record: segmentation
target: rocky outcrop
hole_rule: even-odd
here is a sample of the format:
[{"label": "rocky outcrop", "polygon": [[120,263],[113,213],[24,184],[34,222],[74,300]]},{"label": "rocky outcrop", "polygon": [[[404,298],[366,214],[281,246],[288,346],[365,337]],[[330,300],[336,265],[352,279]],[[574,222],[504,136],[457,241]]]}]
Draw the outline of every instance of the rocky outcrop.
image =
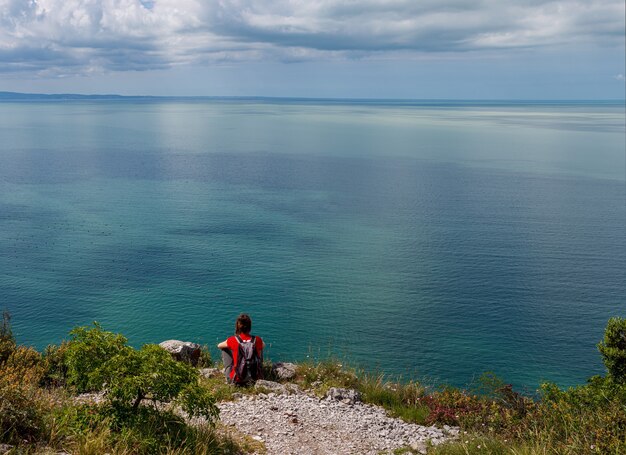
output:
[{"label": "rocky outcrop", "polygon": [[280,380],[289,380],[293,379],[296,375],[296,365],[292,363],[283,362],[279,362],[272,365],[272,371],[275,376]]},{"label": "rocky outcrop", "polygon": [[198,343],[180,341],[178,340],[168,340],[160,343],[159,345],[170,353],[175,360],[186,362],[194,366],[196,366],[201,355],[201,347]]}]

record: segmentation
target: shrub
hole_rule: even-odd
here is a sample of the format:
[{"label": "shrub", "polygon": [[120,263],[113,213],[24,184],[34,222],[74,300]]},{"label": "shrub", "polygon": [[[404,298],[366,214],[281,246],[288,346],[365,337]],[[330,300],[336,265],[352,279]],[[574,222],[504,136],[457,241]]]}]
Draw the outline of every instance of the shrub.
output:
[{"label": "shrub", "polygon": [[23,346],[18,346],[9,356],[4,363],[4,367],[13,369],[14,371],[23,373],[25,375],[29,374],[40,379],[43,373],[42,357],[35,349]]},{"label": "shrub", "polygon": [[564,451],[567,447],[574,453],[626,453],[626,414],[624,410],[626,403],[626,385],[617,384],[608,378],[598,377],[591,378],[588,384],[561,391],[555,384],[548,383],[541,386],[542,401],[529,416],[527,428],[524,428],[524,437],[529,438],[538,436],[551,446]]},{"label": "shrub", "polygon": [[14,337],[12,331],[10,323],[11,317],[8,311],[4,310],[2,317],[2,321],[0,324],[0,364],[4,362],[15,349],[16,345]]},{"label": "shrub", "polygon": [[44,351],[43,355],[44,375],[42,379],[41,385],[48,387],[62,387],[66,385],[68,371],[66,358],[67,354],[68,342],[64,342],[60,345],[48,345]]},{"label": "shrub", "polygon": [[[485,414],[488,413],[488,404],[486,407],[486,400],[482,400],[477,396],[467,394],[460,390],[453,388],[444,388],[443,390],[435,392],[425,396],[421,401],[425,405],[430,409],[426,424],[451,425],[462,425],[468,429],[481,425]],[[481,423],[476,421],[481,419]]]},{"label": "shrub", "polygon": [[36,439],[41,433],[43,429],[43,416],[49,404],[44,393],[38,386],[43,373],[40,355],[33,349],[20,346],[16,348],[0,366],[0,441],[11,442]]},{"label": "shrub", "polygon": [[218,417],[218,411],[214,397],[206,390],[201,388],[198,381],[199,375],[196,369],[187,363],[175,361],[168,352],[157,345],[144,345],[139,351],[127,345],[124,336],[105,331],[95,322],[92,328],[81,327],[70,332],[75,337],[68,344],[64,355],[68,369],[68,382],[72,384],[79,390],[101,390],[106,388],[106,398],[116,419],[124,419],[130,415],[138,413],[140,404],[146,399],[163,402],[175,400],[190,416],[203,417],[212,425]]},{"label": "shrub", "polygon": [[157,345],[144,345],[139,351],[127,346],[105,363],[92,375],[93,383],[100,386],[107,385],[107,397],[115,407],[136,410],[144,399],[148,398],[154,401],[169,401],[175,399],[179,400],[184,409],[191,415],[205,417],[208,421],[213,422],[217,416],[218,411],[212,396],[198,385],[198,372],[188,364],[173,360],[168,352]]},{"label": "shrub", "polygon": [[68,343],[65,354],[65,365],[67,369],[67,379],[68,385],[75,387],[78,392],[96,390],[101,386],[94,383],[93,374],[106,362],[122,351],[126,345],[127,339],[122,335],[104,331],[98,322],[93,322],[94,327],[80,327],[73,329],[70,333],[72,338]]},{"label": "shrub", "polygon": [[422,403],[430,408],[427,422],[431,424],[438,424],[459,425],[467,430],[483,433],[493,434],[498,433],[509,436],[515,433],[528,414],[535,406],[535,402],[530,398],[522,396],[513,390],[511,385],[505,384],[491,373],[486,373],[481,379],[480,394],[474,394],[454,388],[446,388],[426,396],[422,399]]},{"label": "shrub", "polygon": [[16,346],[10,324],[10,314],[4,310],[0,327],[0,442],[10,442],[33,439],[39,434],[42,427],[42,395],[37,386],[42,374],[41,357],[35,350],[26,347]]},{"label": "shrub", "polygon": [[616,317],[609,319],[604,334],[604,340],[598,344],[598,348],[603,358],[604,363],[608,371],[610,377],[617,383],[626,383],[626,319]]}]

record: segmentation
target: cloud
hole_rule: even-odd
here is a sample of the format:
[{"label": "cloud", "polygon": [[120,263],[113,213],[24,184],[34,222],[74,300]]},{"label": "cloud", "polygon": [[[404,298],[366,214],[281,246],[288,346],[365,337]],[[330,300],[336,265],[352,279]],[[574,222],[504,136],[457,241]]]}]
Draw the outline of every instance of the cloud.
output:
[{"label": "cloud", "polygon": [[623,73],[622,75],[621,73],[617,75],[614,78],[619,81],[626,81],[626,78]]},{"label": "cloud", "polygon": [[616,41],[624,36],[623,2],[583,2],[573,1],[559,2],[482,0],[470,1],[432,1],[416,2],[412,0],[370,1],[348,2],[339,0],[312,2],[305,0],[224,0],[211,9],[209,22],[214,31],[238,40],[269,43],[278,46],[304,47],[321,50],[370,51],[407,50],[425,52],[454,52],[490,48],[509,48],[550,45],[586,41]]},{"label": "cloud", "polygon": [[478,52],[577,45],[582,43],[592,46],[624,46],[624,0],[574,0],[552,1],[528,0],[507,1],[501,0],[299,0],[0,0],[0,72],[36,72],[59,75],[108,70],[147,70],[205,61],[276,59],[288,61],[322,58],[349,58],[377,55]]}]

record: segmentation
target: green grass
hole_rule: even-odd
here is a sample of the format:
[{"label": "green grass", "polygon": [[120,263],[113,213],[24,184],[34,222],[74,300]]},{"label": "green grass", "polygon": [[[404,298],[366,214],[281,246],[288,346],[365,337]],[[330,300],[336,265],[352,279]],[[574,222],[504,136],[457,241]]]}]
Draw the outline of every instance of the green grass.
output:
[{"label": "green grass", "polygon": [[298,364],[296,382],[304,388],[311,389],[319,396],[323,396],[331,387],[337,387],[354,389],[360,392],[364,402],[380,406],[387,410],[391,415],[413,423],[424,423],[429,413],[429,409],[420,403],[420,398],[424,395],[425,389],[416,382],[402,383],[396,380],[388,379],[382,374],[372,374],[346,367],[335,359],[329,359],[313,363]]},{"label": "green grass", "polygon": [[425,389],[417,383],[413,382],[406,383],[402,383],[387,381],[383,374],[377,376],[369,375],[365,375],[361,381],[358,390],[363,394],[363,401],[383,407],[393,416],[408,422],[421,424],[425,423],[430,412],[429,408],[421,403],[421,399],[425,393]]},{"label": "green grass", "polygon": [[471,455],[475,454],[492,455],[498,455],[513,454],[524,455],[534,453],[538,454],[541,452],[529,452],[527,447],[523,445],[512,443],[508,440],[476,434],[471,435],[463,434],[460,440],[446,443],[436,446],[431,446],[428,451],[429,455]]},{"label": "green grass", "polygon": [[410,447],[403,447],[396,449],[393,451],[393,455],[418,455],[421,453],[420,452]]},{"label": "green grass", "polygon": [[319,395],[324,395],[331,387],[350,388],[357,388],[359,384],[359,379],[354,370],[343,367],[343,364],[333,359],[322,360],[316,363],[310,362],[305,362],[297,365],[296,374],[296,383],[306,389],[312,390]]}]

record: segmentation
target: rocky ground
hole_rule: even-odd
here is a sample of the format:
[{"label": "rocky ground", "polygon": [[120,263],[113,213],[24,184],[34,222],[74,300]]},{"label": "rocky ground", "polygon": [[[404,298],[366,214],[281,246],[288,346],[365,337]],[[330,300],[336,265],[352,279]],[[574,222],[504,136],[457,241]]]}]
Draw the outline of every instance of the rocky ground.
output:
[{"label": "rocky ground", "polygon": [[266,389],[274,388],[274,392],[238,396],[235,401],[220,403],[220,420],[225,425],[233,426],[239,431],[264,444],[268,455],[289,454],[305,455],[310,454],[370,454],[393,453],[394,449],[409,448],[424,453],[428,444],[438,444],[457,435],[459,429],[448,427],[442,429],[411,424],[388,416],[382,408],[362,403],[353,391],[342,389],[331,389],[326,397],[321,399],[301,391],[294,386],[286,388],[273,382]]}]

